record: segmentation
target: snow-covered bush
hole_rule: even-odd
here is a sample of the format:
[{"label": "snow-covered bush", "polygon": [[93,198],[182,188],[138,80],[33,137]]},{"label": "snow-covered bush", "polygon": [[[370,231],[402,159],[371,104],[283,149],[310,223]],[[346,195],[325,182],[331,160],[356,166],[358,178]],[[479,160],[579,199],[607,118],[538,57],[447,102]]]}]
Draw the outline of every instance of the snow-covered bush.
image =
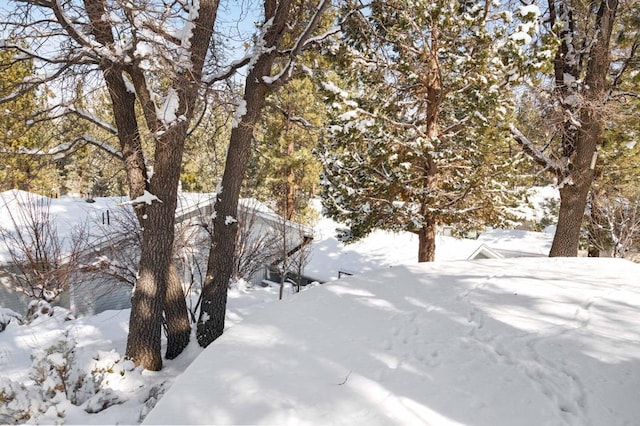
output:
[{"label": "snow-covered bush", "polygon": [[25,323],[31,323],[39,318],[53,317],[61,321],[66,321],[74,319],[73,314],[67,309],[60,307],[55,307],[45,300],[33,300],[29,303],[25,319]]},{"label": "snow-covered bush", "polygon": [[48,405],[44,402],[38,389],[25,387],[23,384],[16,382],[4,377],[0,377],[0,424],[21,424],[34,417],[36,417],[46,412]]},{"label": "snow-covered bush", "polygon": [[39,350],[32,354],[32,364],[30,373],[30,377],[41,390],[43,395],[47,398],[54,398],[58,392],[64,393],[67,399],[74,405],[78,405],[78,395],[82,389],[86,387],[85,382],[86,375],[77,368],[75,357],[75,341],[66,332],[57,343],[44,350]]},{"label": "snow-covered bush", "polygon": [[6,308],[0,307],[0,332],[5,330],[9,323],[13,322],[19,324],[23,322],[22,316],[10,309]]},{"label": "snow-covered bush", "polygon": [[124,379],[126,374],[135,370],[135,366],[131,361],[125,360],[115,351],[99,351],[90,361],[83,363],[76,358],[76,342],[66,331],[55,344],[43,350],[36,351],[32,356],[32,363],[29,376],[34,382],[29,386],[4,378],[0,378],[0,424],[13,424],[43,420],[47,423],[63,423],[65,414],[70,405],[79,407],[88,413],[97,413],[111,406],[124,403],[126,399],[118,390],[118,383]]}]

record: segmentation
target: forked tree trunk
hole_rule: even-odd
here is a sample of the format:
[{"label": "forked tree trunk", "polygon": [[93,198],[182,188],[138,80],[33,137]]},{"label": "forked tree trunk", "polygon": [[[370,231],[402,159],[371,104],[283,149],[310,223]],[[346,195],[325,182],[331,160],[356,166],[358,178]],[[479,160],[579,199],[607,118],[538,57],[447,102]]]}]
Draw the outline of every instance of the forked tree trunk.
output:
[{"label": "forked tree trunk", "polygon": [[[146,207],[146,216],[141,224],[143,228],[143,239],[140,258],[139,275],[132,300],[132,306],[130,323],[135,322],[135,327],[130,327],[127,343],[127,356],[137,364],[151,370],[159,370],[162,366],[161,347],[160,347],[162,316],[167,289],[167,282],[172,281],[179,286],[172,289],[182,291],[178,281],[169,279],[172,260],[177,193],[184,142],[183,136],[186,131],[186,123],[182,122],[174,126],[173,130],[166,133],[156,147],[154,173],[150,181],[149,191],[160,200],[154,201]],[[188,313],[184,304],[184,312],[178,312],[180,305],[171,305],[177,311],[172,313],[181,317],[183,313],[188,322]],[[172,298],[177,293],[171,292]]]},{"label": "forked tree trunk", "polygon": [[[135,112],[135,96],[127,89],[121,73],[115,73],[111,70],[105,70],[105,78],[110,93],[120,141],[120,146],[123,156],[130,196],[133,200],[142,195],[147,187],[147,176],[146,169]],[[167,345],[166,356],[170,359],[176,358],[188,344],[190,333],[190,326],[187,307],[182,288],[177,272],[168,275],[171,279],[167,282],[164,307],[167,330]],[[150,216],[144,204],[134,206],[135,213],[142,228],[146,226],[144,218]],[[170,259],[170,264],[174,270],[175,266]],[[158,267],[165,263],[157,263]],[[158,364],[154,360],[154,365]]]}]

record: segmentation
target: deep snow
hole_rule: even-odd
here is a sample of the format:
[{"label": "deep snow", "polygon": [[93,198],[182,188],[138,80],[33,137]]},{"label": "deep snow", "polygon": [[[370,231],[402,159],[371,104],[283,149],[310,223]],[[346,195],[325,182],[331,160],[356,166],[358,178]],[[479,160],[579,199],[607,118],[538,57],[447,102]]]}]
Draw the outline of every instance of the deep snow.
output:
[{"label": "deep snow", "polygon": [[624,260],[606,259],[523,258],[439,263],[388,268],[320,286],[277,304],[271,304],[226,332],[189,366],[145,420],[145,424],[339,424],[610,425],[637,424],[640,414],[640,290],[638,286],[640,266]]},{"label": "deep snow", "polygon": [[[375,232],[368,240],[346,247],[335,240],[335,222],[324,220],[319,224],[310,271],[314,269],[335,280],[338,270],[360,274],[314,288],[278,302],[278,288],[233,288],[229,293],[226,333],[204,352],[193,341],[182,356],[166,363],[162,372],[129,370],[121,376],[122,360],[106,383],[121,403],[93,415],[63,399],[30,423],[103,424],[137,424],[167,388],[168,392],[146,420],[147,424],[160,423],[405,424],[539,425],[543,424],[596,425],[637,424],[640,417],[640,289],[640,265],[617,259],[558,259],[536,258],[443,262],[452,259],[465,259],[482,243],[439,236],[437,263],[422,266],[415,263],[417,244],[413,235]],[[29,373],[31,355],[54,344],[66,330],[75,341],[78,367],[118,362],[125,349],[129,311],[112,311],[72,321],[62,321],[62,316],[39,319],[27,326],[10,323],[0,335],[0,387],[9,380],[33,386]],[[61,219],[57,225],[63,234],[90,217],[99,222],[104,211],[115,207],[116,199],[88,204],[82,199],[54,199],[51,210]],[[516,232],[498,233],[493,245],[514,237]],[[515,246],[527,248],[533,240],[522,237]],[[0,420],[6,406],[0,401]]]},{"label": "deep snow", "polygon": [[[53,345],[67,332],[76,343],[75,350],[76,366],[87,373],[94,365],[107,364],[110,359],[123,365],[121,358],[125,351],[130,309],[118,311],[106,311],[96,315],[65,322],[59,315],[39,318],[29,325],[19,325],[15,322],[9,323],[5,331],[0,332],[0,397],[8,380],[24,384],[29,388],[34,388],[34,382],[30,376],[33,355]],[[108,386],[123,402],[94,414],[86,413],[87,403],[76,407],[63,400],[54,405],[56,409],[26,421],[33,424],[138,424],[155,401],[202,351],[192,335],[191,343],[182,355],[174,360],[165,360],[163,369],[159,372],[144,371],[138,368],[123,375],[113,374],[107,378]],[[278,287],[246,288],[239,282],[228,293],[226,326],[228,330],[253,312],[259,311],[270,302],[278,301]],[[0,424],[7,422],[6,413],[7,403],[0,398]],[[0,309],[0,320],[7,313]],[[95,358],[100,356],[103,360],[95,362]],[[37,405],[39,401],[34,401],[31,405]],[[58,413],[64,413],[61,418]]]}]

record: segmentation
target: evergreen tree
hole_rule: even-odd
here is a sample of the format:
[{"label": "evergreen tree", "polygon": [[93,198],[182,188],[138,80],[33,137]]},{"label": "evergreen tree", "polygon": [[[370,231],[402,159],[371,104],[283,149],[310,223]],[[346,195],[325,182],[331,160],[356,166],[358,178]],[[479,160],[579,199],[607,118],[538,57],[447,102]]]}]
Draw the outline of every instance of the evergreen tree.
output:
[{"label": "evergreen tree", "polygon": [[308,214],[307,210],[309,199],[313,197],[318,186],[321,166],[314,152],[326,117],[322,102],[315,90],[314,83],[307,75],[293,79],[270,97],[257,132],[248,172],[247,192],[264,201],[275,201],[278,213],[288,220],[304,221]]},{"label": "evergreen tree", "polygon": [[[42,154],[46,148],[43,128],[34,124],[32,115],[38,108],[41,101],[36,93],[25,93],[2,105],[0,113],[0,190],[17,189],[40,193],[49,197],[55,190],[56,184],[52,178],[55,174],[48,158],[36,154]],[[33,61],[15,60],[15,52],[0,50],[0,72],[3,77],[0,81],[0,98],[7,98],[13,95],[14,86],[25,79],[33,76]]]},{"label": "evergreen tree", "polygon": [[613,103],[621,98],[621,86],[637,66],[640,34],[637,30],[639,6],[638,0],[602,0],[590,2],[575,0],[549,1],[545,16],[540,16],[540,43],[536,44],[536,50],[547,53],[549,67],[541,67],[535,71],[543,74],[537,97],[545,118],[546,137],[540,138],[540,132],[523,132],[513,125],[511,130],[514,137],[528,155],[546,171],[553,173],[559,187],[561,200],[557,228],[551,250],[550,256],[576,256],[589,193],[599,168],[608,169],[599,158],[599,148],[605,140],[605,132],[612,120]]},{"label": "evergreen tree", "polygon": [[[520,40],[506,35],[507,27],[499,25],[500,20],[509,18],[508,14],[495,11],[490,3],[443,1],[429,2],[396,0],[389,2],[373,2],[370,11],[352,13],[345,32],[346,45],[337,54],[344,59],[340,77],[351,90],[341,89],[328,81],[324,83],[331,107],[332,125],[323,151],[324,181],[323,203],[329,215],[350,226],[345,240],[361,238],[376,228],[415,232],[419,237],[418,261],[433,261],[435,253],[435,233],[437,224],[455,224],[459,232],[486,224],[499,225],[508,219],[504,207],[511,202],[509,185],[502,180],[511,163],[501,157],[510,150],[502,128],[494,125],[505,119],[511,108],[504,83],[508,78],[507,60],[519,52]],[[529,27],[517,29],[523,34],[534,31]]]}]

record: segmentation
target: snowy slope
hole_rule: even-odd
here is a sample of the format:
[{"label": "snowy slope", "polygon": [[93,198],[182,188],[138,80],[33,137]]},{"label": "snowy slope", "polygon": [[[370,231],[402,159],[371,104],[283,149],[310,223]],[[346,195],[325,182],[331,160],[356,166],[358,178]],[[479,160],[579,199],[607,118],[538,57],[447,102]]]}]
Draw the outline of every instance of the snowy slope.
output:
[{"label": "snowy slope", "polygon": [[[311,251],[309,262],[305,267],[305,276],[323,282],[334,280],[344,273],[353,274],[358,274],[376,269],[400,265],[416,264],[418,259],[418,248],[419,244],[417,235],[409,232],[395,232],[380,230],[373,231],[367,237],[350,244],[343,244],[336,236],[336,229],[344,226],[324,216],[315,227],[314,239],[311,244]],[[459,239],[447,236],[436,235],[436,260],[466,260],[483,244],[479,240]]]},{"label": "snowy slope", "polygon": [[340,424],[605,425],[637,424],[640,414],[640,292],[639,286],[640,266],[621,259],[498,259],[469,262],[449,262],[395,267],[353,277],[315,288],[277,304],[272,304],[230,329],[196,359],[146,418],[145,424]]}]

